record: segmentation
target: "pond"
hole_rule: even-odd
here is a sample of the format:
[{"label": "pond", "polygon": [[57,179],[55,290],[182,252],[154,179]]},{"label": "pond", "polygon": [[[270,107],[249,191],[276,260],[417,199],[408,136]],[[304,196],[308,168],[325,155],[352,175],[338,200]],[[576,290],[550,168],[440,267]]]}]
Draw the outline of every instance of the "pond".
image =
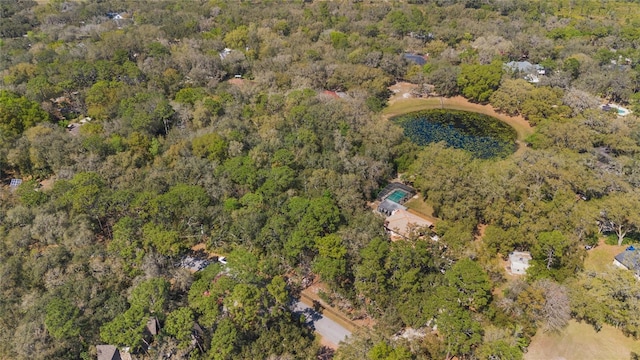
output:
[{"label": "pond", "polygon": [[469,151],[476,157],[484,159],[498,157],[503,158],[513,153],[517,148],[516,139],[517,135],[515,129],[500,120],[487,115],[471,112],[457,110],[436,109],[414,112],[394,117],[392,120],[404,129],[404,134],[413,142],[421,146],[436,142],[445,142],[448,146]]}]

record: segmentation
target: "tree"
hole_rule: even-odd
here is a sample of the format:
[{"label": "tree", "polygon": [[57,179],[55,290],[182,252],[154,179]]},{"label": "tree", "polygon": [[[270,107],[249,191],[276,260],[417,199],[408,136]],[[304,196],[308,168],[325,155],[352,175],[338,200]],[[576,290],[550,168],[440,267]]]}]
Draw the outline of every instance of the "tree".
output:
[{"label": "tree", "polygon": [[50,334],[56,339],[61,340],[68,338],[74,338],[80,334],[80,328],[78,323],[79,309],[68,301],[61,298],[53,298],[47,306],[46,311],[45,325]]},{"label": "tree", "polygon": [[570,284],[571,313],[577,319],[586,321],[598,331],[605,322],[620,329],[628,336],[637,337],[640,333],[640,309],[639,292],[636,278],[633,272],[615,268],[611,268],[602,272],[594,273],[581,273]]},{"label": "tree", "polygon": [[262,290],[254,285],[248,284],[239,284],[234,287],[232,293],[223,301],[229,312],[230,317],[235,325],[246,331],[254,329],[260,324],[262,319],[267,320],[262,317],[264,310],[260,300],[262,296]]},{"label": "tree", "polygon": [[233,49],[244,50],[247,45],[249,34],[249,30],[246,25],[242,25],[229,32],[224,36],[224,41],[227,46]]},{"label": "tree", "polygon": [[160,226],[153,223],[146,223],[143,228],[143,242],[148,247],[152,246],[161,254],[167,256],[175,256],[186,248],[184,242],[180,240],[178,232],[173,230],[167,230]]},{"label": "tree", "polygon": [[130,309],[118,315],[111,321],[106,323],[100,327],[100,339],[106,343],[121,346],[128,346],[134,349],[141,345],[143,339],[142,334],[147,321],[143,307],[131,307]]},{"label": "tree", "polygon": [[449,283],[449,286],[458,291],[457,299],[459,304],[477,311],[483,310],[488,304],[491,298],[491,284],[487,275],[477,262],[467,259],[462,259],[455,263],[454,266],[445,273],[445,277]]},{"label": "tree", "polygon": [[346,274],[347,259],[346,258],[347,251],[340,236],[336,234],[331,234],[326,236],[316,238],[316,245],[318,252],[313,268],[323,279],[331,284],[339,284],[340,279]]},{"label": "tree", "polygon": [[537,236],[537,240],[532,249],[533,266],[528,270],[528,274],[534,278],[542,278],[549,277],[556,280],[561,281],[570,276],[582,268],[582,260],[583,254],[576,249],[576,244],[571,242],[568,238],[559,231],[555,230],[550,232],[542,232]]},{"label": "tree", "polygon": [[522,79],[505,79],[500,86],[498,90],[491,95],[490,100],[492,106],[510,115],[516,115],[521,113],[523,104],[529,96],[529,92],[533,89],[533,85]]},{"label": "tree", "polygon": [[355,270],[355,287],[359,294],[371,300],[371,306],[381,312],[386,308],[389,300],[388,293],[389,292],[387,280],[388,274],[384,266],[387,257],[389,252],[389,245],[387,241],[381,238],[375,238],[360,251],[361,261]]},{"label": "tree", "polygon": [[448,355],[446,356],[450,359],[450,355],[463,356],[472,353],[473,349],[481,343],[482,339],[482,325],[471,317],[471,313],[455,303],[455,299],[447,305],[438,316],[437,320],[438,330],[444,337]]},{"label": "tree", "polygon": [[211,349],[214,350],[209,352],[209,358],[215,360],[230,360],[236,351],[240,341],[240,335],[233,322],[229,318],[224,318],[218,323],[211,339]]},{"label": "tree", "polygon": [[463,95],[472,100],[478,102],[484,102],[488,101],[493,92],[499,88],[502,72],[502,63],[499,61],[495,61],[488,65],[473,65],[463,64],[459,75],[457,79],[457,83],[460,88]]},{"label": "tree", "polygon": [[622,245],[624,239],[628,232],[637,230],[640,225],[640,202],[635,192],[631,193],[623,193],[617,192],[606,197],[601,204],[600,221],[600,225],[601,231],[606,232],[610,231],[616,233],[618,240],[618,245]]},{"label": "tree", "polygon": [[496,341],[483,343],[483,344],[479,346],[476,353],[481,360],[519,360],[523,359],[523,355],[522,351],[518,346],[514,346],[503,340],[498,340]]},{"label": "tree", "polygon": [[330,38],[332,46],[336,49],[344,49],[348,47],[349,45],[347,35],[339,31],[332,31],[330,34]]},{"label": "tree", "polygon": [[586,109],[596,109],[600,103],[600,100],[596,97],[586,92],[572,87],[567,90],[564,95],[562,99],[563,103],[568,106],[573,110],[573,114],[575,115],[583,113]]},{"label": "tree", "polygon": [[456,66],[446,65],[437,68],[426,75],[426,81],[431,84],[434,85],[435,91],[438,95],[449,97],[457,95],[461,92],[457,82],[460,72],[460,68]]},{"label": "tree", "polygon": [[414,358],[410,351],[405,347],[400,345],[400,346],[393,347],[388,344],[384,341],[381,341],[374,346],[367,354],[367,358],[371,360],[410,360]]},{"label": "tree", "polygon": [[20,96],[12,92],[3,89],[0,93],[0,128],[1,134],[0,141],[5,141],[15,138],[28,128],[33,126],[41,122],[49,120],[49,115],[42,109],[38,103],[29,100],[23,96]]},{"label": "tree", "polygon": [[167,304],[170,286],[169,282],[162,278],[152,278],[141,283],[133,289],[129,300],[132,308],[140,308],[146,313],[159,315],[163,314]]},{"label": "tree", "polygon": [[194,324],[194,315],[191,309],[185,307],[181,307],[168,314],[165,324],[164,330],[179,341],[179,347],[184,348],[188,347],[191,341],[191,336]]},{"label": "tree", "polygon": [[577,79],[580,74],[580,67],[581,65],[578,59],[574,58],[568,58],[563,62],[562,69],[562,70],[570,74],[573,79]]},{"label": "tree", "polygon": [[105,119],[116,116],[116,114],[119,102],[124,91],[124,84],[114,81],[100,80],[91,86],[87,93],[85,101],[87,106],[87,114],[94,118],[101,119]]}]

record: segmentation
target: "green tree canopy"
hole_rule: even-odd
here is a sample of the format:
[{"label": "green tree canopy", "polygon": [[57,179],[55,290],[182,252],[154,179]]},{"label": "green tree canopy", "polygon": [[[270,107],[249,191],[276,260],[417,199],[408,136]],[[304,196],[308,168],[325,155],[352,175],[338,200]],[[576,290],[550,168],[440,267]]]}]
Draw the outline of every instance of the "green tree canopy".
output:
[{"label": "green tree canopy", "polygon": [[5,141],[15,138],[28,128],[33,126],[41,122],[49,120],[49,115],[42,109],[38,103],[29,100],[25,97],[6,90],[0,90],[0,141]]},{"label": "green tree canopy", "polygon": [[481,65],[463,64],[459,75],[457,79],[457,83],[460,88],[463,95],[473,101],[480,102],[487,102],[494,91],[498,89],[503,71],[501,61],[495,61],[488,65]]}]

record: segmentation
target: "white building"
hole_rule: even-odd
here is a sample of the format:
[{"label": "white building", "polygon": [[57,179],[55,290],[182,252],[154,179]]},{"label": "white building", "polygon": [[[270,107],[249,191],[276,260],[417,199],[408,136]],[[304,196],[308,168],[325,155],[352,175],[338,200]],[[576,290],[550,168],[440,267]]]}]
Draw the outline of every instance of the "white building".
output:
[{"label": "white building", "polygon": [[529,263],[532,258],[530,252],[525,252],[515,251],[509,254],[509,269],[512,274],[517,275],[524,275],[529,267],[530,265]]}]

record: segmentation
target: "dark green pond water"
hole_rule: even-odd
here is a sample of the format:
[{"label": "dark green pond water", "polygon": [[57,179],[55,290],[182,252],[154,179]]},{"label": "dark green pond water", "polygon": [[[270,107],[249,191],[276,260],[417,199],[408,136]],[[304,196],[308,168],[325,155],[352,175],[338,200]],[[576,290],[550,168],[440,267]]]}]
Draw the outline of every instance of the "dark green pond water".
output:
[{"label": "dark green pond water", "polygon": [[513,153],[517,148],[516,139],[517,135],[515,129],[503,122],[488,115],[458,110],[435,109],[415,112],[395,117],[391,120],[403,127],[405,136],[418,145],[423,146],[436,142],[442,141],[451,147],[467,150],[479,158],[505,157]]}]

